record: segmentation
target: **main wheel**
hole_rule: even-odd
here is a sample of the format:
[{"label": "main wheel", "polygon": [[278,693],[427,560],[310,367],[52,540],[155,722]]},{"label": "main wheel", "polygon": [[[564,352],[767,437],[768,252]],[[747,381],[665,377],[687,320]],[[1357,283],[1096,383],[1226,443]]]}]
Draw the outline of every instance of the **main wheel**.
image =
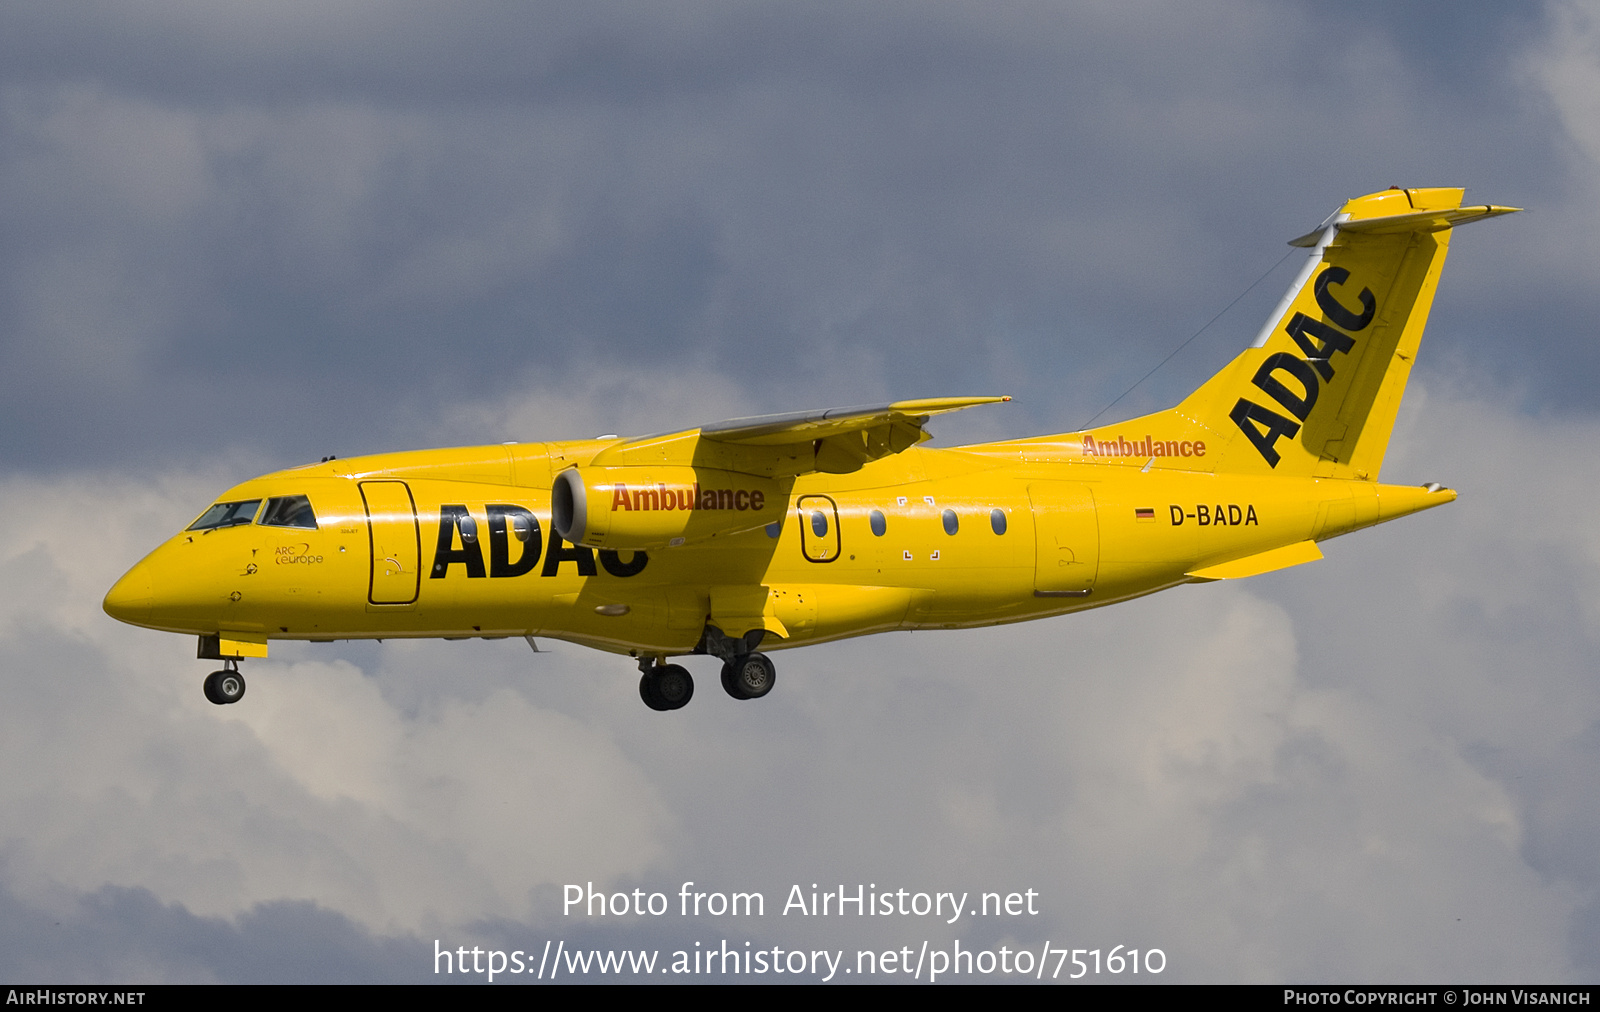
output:
[{"label": "main wheel", "polygon": [[741,700],[749,698],[741,692],[737,682],[737,662],[731,660],[723,664],[720,675],[720,680],[723,688],[730,697]]},{"label": "main wheel", "polygon": [[681,665],[665,665],[656,668],[654,674],[656,695],[671,709],[681,708],[691,700],[694,690],[694,684],[690,672]]},{"label": "main wheel", "polygon": [[245,682],[241,674],[235,670],[219,670],[208,675],[203,684],[203,690],[207,699],[214,704],[225,705],[238,702],[245,693]]},{"label": "main wheel", "polygon": [[765,654],[754,652],[734,659],[723,667],[722,679],[725,690],[736,699],[753,699],[762,697],[769,693],[775,684],[776,675],[775,666]]},{"label": "main wheel", "polygon": [[653,690],[654,685],[652,673],[645,673],[640,676],[639,691],[642,700],[651,710],[662,711],[670,709],[665,703],[658,699]]},{"label": "main wheel", "polygon": [[694,689],[692,676],[686,669],[678,665],[660,665],[641,677],[640,694],[646,705],[656,710],[675,710],[687,704],[692,697]]}]

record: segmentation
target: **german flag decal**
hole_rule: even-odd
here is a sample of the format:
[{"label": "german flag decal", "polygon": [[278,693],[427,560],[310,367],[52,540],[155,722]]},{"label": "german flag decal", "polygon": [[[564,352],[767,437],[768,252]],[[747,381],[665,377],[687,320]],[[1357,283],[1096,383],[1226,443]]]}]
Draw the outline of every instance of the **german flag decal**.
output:
[{"label": "german flag decal", "polygon": [[1135,508],[1136,519],[1140,522],[1154,522],[1155,518],[1155,512],[1154,508]]}]

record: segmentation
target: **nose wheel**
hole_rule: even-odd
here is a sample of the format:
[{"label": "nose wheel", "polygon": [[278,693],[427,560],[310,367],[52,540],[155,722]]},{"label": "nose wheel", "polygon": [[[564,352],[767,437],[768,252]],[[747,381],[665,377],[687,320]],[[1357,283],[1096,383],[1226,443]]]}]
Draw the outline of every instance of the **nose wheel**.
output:
[{"label": "nose wheel", "polygon": [[225,705],[238,702],[245,693],[245,681],[238,669],[235,661],[229,660],[225,662],[225,669],[213,672],[204,679],[203,690],[206,697],[212,704]]}]

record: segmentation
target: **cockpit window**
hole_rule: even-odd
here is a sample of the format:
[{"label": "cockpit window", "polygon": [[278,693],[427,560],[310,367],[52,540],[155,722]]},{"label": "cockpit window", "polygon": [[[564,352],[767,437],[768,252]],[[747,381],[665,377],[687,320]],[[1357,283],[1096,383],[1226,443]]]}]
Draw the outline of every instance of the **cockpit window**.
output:
[{"label": "cockpit window", "polygon": [[258,522],[260,525],[269,526],[317,530],[317,519],[307,496],[300,495],[269,498]]},{"label": "cockpit window", "polygon": [[207,531],[218,528],[249,524],[252,520],[261,501],[259,498],[243,501],[214,504],[197,520],[187,529],[193,531]]}]

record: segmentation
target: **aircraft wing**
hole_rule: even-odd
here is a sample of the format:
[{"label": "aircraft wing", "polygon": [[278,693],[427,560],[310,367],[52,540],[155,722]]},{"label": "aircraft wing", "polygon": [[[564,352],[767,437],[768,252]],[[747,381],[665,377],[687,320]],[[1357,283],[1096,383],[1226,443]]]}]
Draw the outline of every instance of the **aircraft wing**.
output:
[{"label": "aircraft wing", "polygon": [[680,463],[705,465],[772,476],[792,476],[813,472],[850,473],[869,461],[897,453],[930,437],[923,426],[933,416],[979,405],[1010,401],[1008,396],[916,399],[880,405],[838,408],[732,419],[690,430],[628,440],[601,451],[592,462],[596,467],[644,463]]},{"label": "aircraft wing", "polygon": [[900,401],[878,406],[850,407],[733,419],[704,426],[699,430],[703,437],[723,442],[757,445],[775,445],[805,440],[830,438],[852,432],[863,432],[886,425],[904,425],[920,431],[931,416],[985,404],[1010,401],[1010,397],[952,397]]}]

